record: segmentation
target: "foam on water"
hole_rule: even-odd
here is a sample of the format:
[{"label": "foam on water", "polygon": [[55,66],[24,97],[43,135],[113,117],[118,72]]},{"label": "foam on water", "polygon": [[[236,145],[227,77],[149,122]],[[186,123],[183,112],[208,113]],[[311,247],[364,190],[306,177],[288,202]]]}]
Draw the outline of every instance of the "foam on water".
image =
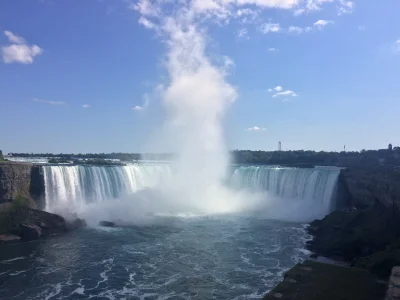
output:
[{"label": "foam on water", "polygon": [[[93,229],[78,231],[73,234],[42,241],[31,245],[33,253],[23,253],[27,259],[17,260],[9,264],[4,264],[6,273],[0,275],[0,280],[8,278],[0,288],[2,295],[10,298],[21,294],[21,286],[24,286],[22,297],[28,299],[49,299],[85,296],[83,297],[118,299],[122,298],[143,299],[175,299],[191,299],[196,295],[201,299],[238,299],[259,298],[281,279],[284,271],[308,256],[302,249],[306,235],[302,225],[245,216],[208,216],[195,218],[172,218],[171,222],[165,223],[165,217],[158,217],[164,220],[160,225],[138,226],[122,228],[116,231],[105,231]],[[42,285],[33,282],[47,283]]]}]

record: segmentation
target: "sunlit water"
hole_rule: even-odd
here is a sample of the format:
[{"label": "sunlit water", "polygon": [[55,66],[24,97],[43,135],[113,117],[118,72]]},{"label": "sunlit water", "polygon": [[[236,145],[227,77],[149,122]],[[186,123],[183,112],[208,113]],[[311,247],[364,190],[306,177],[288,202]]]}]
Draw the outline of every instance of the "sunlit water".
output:
[{"label": "sunlit water", "polygon": [[198,299],[258,299],[280,281],[285,270],[307,257],[307,251],[303,249],[306,239],[310,237],[305,233],[303,225],[269,220],[254,216],[230,216],[191,218],[159,218],[158,225],[122,228],[99,228],[85,229],[39,241],[2,248],[0,255],[0,299]]},{"label": "sunlit water", "polygon": [[[216,198],[215,203],[193,203],[183,196],[183,202],[173,202],[153,187],[168,187],[174,170],[164,163],[113,167],[87,166],[47,166],[43,168],[46,188],[46,210],[60,212],[75,211],[89,222],[89,228],[33,242],[4,247],[0,250],[0,299],[223,299],[260,299],[282,279],[285,271],[307,257],[309,253],[304,249],[306,240],[311,237],[305,232],[305,223],[329,213],[335,206],[334,195],[339,169],[308,169],[281,168],[266,166],[234,166],[226,181],[226,189],[230,191],[230,196],[244,192],[237,200]],[[218,200],[230,206],[241,204],[236,212],[227,214],[202,212],[202,208],[218,208]],[[120,220],[124,224],[136,224],[136,226],[113,228],[96,227],[100,220]],[[255,206],[251,206],[253,192],[259,196]]]}]

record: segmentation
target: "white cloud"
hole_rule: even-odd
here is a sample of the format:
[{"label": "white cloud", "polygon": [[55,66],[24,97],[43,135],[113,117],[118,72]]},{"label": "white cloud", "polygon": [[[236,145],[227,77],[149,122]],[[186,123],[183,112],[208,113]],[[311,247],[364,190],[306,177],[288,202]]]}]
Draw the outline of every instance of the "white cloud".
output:
[{"label": "white cloud", "polygon": [[45,104],[58,106],[65,105],[66,105],[66,103],[61,101],[52,101],[44,100],[36,99],[36,98],[32,100],[35,102],[41,103]]},{"label": "white cloud", "polygon": [[83,103],[82,108],[86,108],[84,109],[89,108],[92,106],[88,104],[84,104]]},{"label": "white cloud", "polygon": [[249,39],[248,32],[249,31],[245,28],[243,28],[239,30],[237,34],[238,37],[241,38],[245,39]]},{"label": "white cloud", "polygon": [[261,128],[257,126],[255,126],[253,127],[252,127],[245,129],[250,132],[255,132],[266,131],[266,128]]},{"label": "white cloud", "polygon": [[283,87],[282,87],[278,85],[279,86],[277,86],[273,88],[268,89],[268,92],[275,92],[273,91],[277,92],[281,92],[283,89]]},{"label": "white cloud", "polygon": [[294,15],[297,16],[308,13],[310,13],[322,10],[324,5],[329,4],[335,4],[337,9],[338,15],[353,13],[355,6],[355,1],[343,0],[304,0],[302,5],[298,6],[294,11]]},{"label": "white cloud", "polygon": [[[139,111],[146,110],[149,105],[151,100],[160,97],[164,89],[164,87],[161,83],[154,88],[154,89],[152,93],[145,93],[142,98],[143,98],[143,104],[141,105],[137,105],[132,107],[132,110]],[[230,59],[228,57],[224,57],[224,64],[229,64],[229,62],[226,62]],[[234,64],[232,60],[232,64]]]},{"label": "white cloud", "polygon": [[270,32],[274,32],[275,33],[280,31],[281,29],[281,28],[279,23],[263,23],[259,28],[260,31],[264,34],[266,34]]},{"label": "white cloud", "polygon": [[25,42],[25,40],[23,38],[16,35],[9,31],[4,31],[4,33],[8,38],[10,42],[11,43],[20,44],[24,44]]},{"label": "white cloud", "polygon": [[321,30],[326,26],[329,24],[333,24],[334,23],[333,21],[323,20],[319,20],[315,22],[311,28],[311,26],[303,27],[294,26],[290,26],[287,31],[290,33],[298,34],[312,32],[310,31],[317,30]]},{"label": "white cloud", "polygon": [[366,27],[362,25],[359,25],[358,28],[358,30],[363,31],[367,30],[366,29]]},{"label": "white cloud", "polygon": [[192,0],[192,7],[197,13],[201,13],[210,14],[221,17],[227,17],[232,15],[232,11],[231,11],[233,7],[255,6],[261,8],[271,8],[288,9],[292,9],[299,5],[302,0]]},{"label": "white cloud", "polygon": [[303,32],[304,30],[303,28],[296,26],[291,26],[288,28],[288,32],[291,33],[297,33],[299,34]]},{"label": "white cloud", "polygon": [[313,25],[315,27],[319,29],[321,29],[329,24],[333,24],[333,21],[325,20],[320,20],[316,21]]},{"label": "white cloud", "polygon": [[294,97],[299,96],[296,93],[290,90],[288,90],[284,91],[275,93],[272,97],[288,96],[290,96]]},{"label": "white cloud", "polygon": [[142,106],[135,106],[131,108],[136,111],[140,111],[144,109],[144,107]]},{"label": "white cloud", "polygon": [[294,15],[297,16],[304,14],[306,11],[306,9],[305,8],[301,8],[299,9],[298,9],[294,11]]},{"label": "white cloud", "polygon": [[279,52],[279,49],[272,47],[267,49],[269,50],[267,51],[272,52]]},{"label": "white cloud", "polygon": [[137,4],[130,3],[129,6],[130,9],[138,11],[141,15],[146,16],[158,16],[160,12],[159,8],[154,5],[151,0],[139,0]]},{"label": "white cloud", "polygon": [[227,71],[228,71],[236,66],[234,61],[229,57],[228,56],[224,56],[223,59],[224,70]]},{"label": "white cloud", "polygon": [[352,13],[355,7],[355,2],[353,1],[344,0],[340,0],[338,6],[338,14],[339,16],[343,14],[348,14]]},{"label": "white cloud", "polygon": [[43,53],[43,50],[39,46],[35,45],[31,45],[27,44],[23,38],[16,35],[9,31],[4,31],[4,33],[8,38],[11,44],[7,46],[2,47],[3,62],[8,64],[11,63],[15,63],[30,64],[34,62],[34,57]]},{"label": "white cloud", "polygon": [[153,29],[157,26],[155,24],[150,21],[146,18],[142,16],[139,19],[139,24],[140,24],[149,29]]}]

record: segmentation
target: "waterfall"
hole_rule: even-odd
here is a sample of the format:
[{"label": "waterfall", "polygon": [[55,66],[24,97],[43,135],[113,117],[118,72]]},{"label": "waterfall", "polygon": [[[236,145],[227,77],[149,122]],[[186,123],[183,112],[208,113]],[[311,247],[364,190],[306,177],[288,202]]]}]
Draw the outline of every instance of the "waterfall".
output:
[{"label": "waterfall", "polygon": [[43,166],[44,173],[46,206],[46,211],[55,211],[66,208],[72,211],[89,203],[98,203],[132,194],[139,190],[146,188],[150,188],[159,184],[169,176],[170,169],[168,165],[161,165],[145,164],[141,165],[113,166]]},{"label": "waterfall", "polygon": [[[305,169],[265,166],[235,166],[228,178],[226,185],[232,190],[239,190],[248,196],[239,197],[243,209],[258,209],[266,211],[273,217],[294,220],[312,219],[324,216],[336,208],[334,194],[340,169],[323,167],[310,169]],[[60,166],[43,166],[45,187],[46,210],[51,212],[68,213],[79,211],[89,204],[112,204],[113,199],[122,199],[131,200],[129,196],[140,190],[148,188],[155,188],[160,191],[169,187],[174,177],[172,176],[173,168],[170,164],[135,164],[124,166]],[[229,206],[238,206],[237,199],[219,199]],[[257,207],[252,206],[251,199],[251,194],[258,196]],[[166,205],[162,199],[147,199],[146,202],[159,201],[157,205]],[[174,203],[184,206],[190,203],[183,199],[185,201]],[[219,203],[212,202],[211,207],[217,207]],[[177,191],[176,197],[180,196],[180,191]]]},{"label": "waterfall", "polygon": [[230,179],[230,184],[233,188],[240,189],[245,189],[253,191],[267,191],[269,195],[275,196],[280,199],[291,199],[305,207],[312,209],[317,216],[326,215],[336,208],[335,197],[334,198],[340,169],[333,167],[318,167],[310,169],[263,166],[240,166],[235,168]]}]

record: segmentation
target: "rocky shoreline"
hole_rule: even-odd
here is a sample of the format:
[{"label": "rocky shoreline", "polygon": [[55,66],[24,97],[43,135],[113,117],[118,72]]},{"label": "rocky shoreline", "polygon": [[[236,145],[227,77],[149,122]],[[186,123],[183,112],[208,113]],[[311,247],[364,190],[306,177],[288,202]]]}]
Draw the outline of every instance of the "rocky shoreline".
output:
[{"label": "rocky shoreline", "polygon": [[335,260],[348,262],[350,266],[362,268],[367,270],[371,273],[382,278],[388,278],[394,266],[400,265],[400,219],[384,208],[380,207],[373,207],[361,210],[353,210],[337,211],[332,213],[321,220],[313,221],[308,228],[308,232],[315,237],[313,240],[307,242],[307,248],[314,253],[313,257],[321,256],[330,258]]},{"label": "rocky shoreline", "polygon": [[22,242],[36,240],[40,238],[51,236],[51,235],[64,233],[71,230],[86,227],[86,221],[77,218],[72,221],[67,221],[61,216],[38,210],[26,207],[11,207],[13,206],[5,207],[3,205],[0,211],[0,246],[6,244],[18,242]]}]

